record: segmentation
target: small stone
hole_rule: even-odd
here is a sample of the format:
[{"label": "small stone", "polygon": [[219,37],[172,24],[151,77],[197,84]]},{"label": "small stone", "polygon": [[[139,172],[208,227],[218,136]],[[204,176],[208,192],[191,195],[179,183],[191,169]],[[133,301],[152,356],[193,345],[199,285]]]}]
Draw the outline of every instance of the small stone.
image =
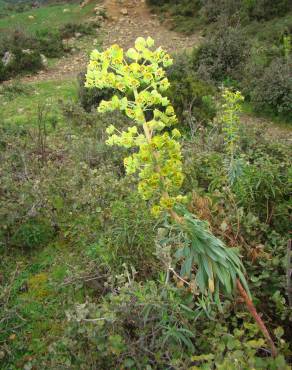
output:
[{"label": "small stone", "polygon": [[24,49],[23,48],[22,53],[28,55],[32,54],[32,50],[28,49]]},{"label": "small stone", "polygon": [[43,54],[40,55],[41,59],[41,60],[43,67],[47,68],[48,66],[48,61],[45,55]]},{"label": "small stone", "polygon": [[122,8],[120,12],[122,15],[128,15],[128,10],[126,8]]},{"label": "small stone", "polygon": [[2,62],[5,67],[10,64],[13,60],[14,59],[14,55],[11,52],[7,51],[6,53],[5,51],[3,58],[2,57]]}]

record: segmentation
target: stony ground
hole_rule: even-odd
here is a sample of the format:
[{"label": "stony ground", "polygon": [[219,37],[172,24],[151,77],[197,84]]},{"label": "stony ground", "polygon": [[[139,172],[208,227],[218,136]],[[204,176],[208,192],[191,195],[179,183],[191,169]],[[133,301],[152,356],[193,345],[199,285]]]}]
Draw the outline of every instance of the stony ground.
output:
[{"label": "stony ground", "polygon": [[[156,15],[151,13],[144,0],[106,0],[102,1],[92,0],[87,0],[90,2],[94,1],[98,4],[93,15],[93,19],[102,9],[106,15],[101,28],[97,33],[96,37],[102,36],[103,48],[115,43],[117,43],[124,48],[130,48],[138,36],[151,36],[155,41],[157,46],[162,46],[171,53],[175,53],[192,47],[195,45],[199,45],[203,38],[200,32],[194,34],[189,36],[183,35],[170,30],[166,26],[161,23]],[[93,38],[81,51],[57,61],[55,65],[32,76],[22,77],[21,82],[34,82],[43,81],[62,80],[66,78],[74,78],[81,71],[85,71],[88,60],[88,54],[94,47]],[[245,114],[242,117],[242,123],[249,125],[253,125],[262,129],[262,134],[270,138],[277,137],[277,140],[291,144],[292,142],[291,128],[276,125],[264,119]]]},{"label": "stony ground", "polygon": [[[128,48],[132,46],[136,38],[140,36],[150,36],[156,41],[156,45],[160,46],[172,53],[174,53],[189,48],[200,43],[202,36],[198,33],[188,36],[179,34],[168,29],[160,23],[156,15],[150,13],[146,5],[144,0],[106,0],[98,7],[104,8],[107,18],[103,23],[101,30],[103,37],[103,46],[106,47],[114,43],[117,43],[124,48]],[[35,75],[22,78],[22,82],[31,82],[51,80],[58,80],[77,75],[81,71],[85,69],[88,59],[88,49],[59,60],[52,68],[42,71]]]}]

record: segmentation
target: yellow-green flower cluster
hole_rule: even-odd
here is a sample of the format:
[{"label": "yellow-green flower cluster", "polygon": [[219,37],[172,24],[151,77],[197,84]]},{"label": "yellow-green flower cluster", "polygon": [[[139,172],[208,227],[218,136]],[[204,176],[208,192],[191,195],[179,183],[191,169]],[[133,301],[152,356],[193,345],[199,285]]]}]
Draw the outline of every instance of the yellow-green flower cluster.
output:
[{"label": "yellow-green flower cluster", "polygon": [[165,91],[169,87],[169,83],[165,75],[165,71],[161,66],[166,67],[172,65],[172,60],[168,54],[160,48],[152,51],[148,48],[154,46],[154,40],[149,37],[146,40],[140,37],[135,41],[135,48],[130,48],[124,56],[124,50],[117,45],[113,45],[102,53],[95,49],[91,54],[90,61],[88,67],[85,86],[103,88],[109,87],[114,88],[122,92],[126,92],[132,89],[137,89],[146,85],[151,87],[156,90],[161,91]]},{"label": "yellow-green flower cluster", "polygon": [[160,48],[153,51],[151,49],[154,44],[153,38],[138,38],[135,43],[135,48],[129,49],[125,56],[123,50],[117,45],[112,46],[104,52],[93,51],[86,76],[86,87],[111,88],[119,90],[119,95],[113,96],[111,100],[101,102],[98,109],[101,113],[116,110],[120,110],[137,124],[124,131],[119,131],[111,124],[106,131],[109,136],[107,145],[118,145],[127,148],[138,148],[136,152],[123,160],[128,174],[139,173],[139,182],[138,189],[143,198],[156,202],[151,211],[156,215],[164,210],[173,208],[176,203],[185,200],[178,193],[183,181],[182,164],[182,158],[180,145],[176,140],[181,136],[178,129],[174,129],[170,132],[163,131],[166,127],[170,127],[178,122],[174,110],[167,97],[161,95],[170,86],[163,68],[173,64],[170,56]]},{"label": "yellow-green flower cluster", "polygon": [[226,150],[231,157],[231,159],[233,158],[237,149],[238,144],[239,140],[239,114],[242,108],[241,104],[245,99],[239,91],[234,92],[227,88],[223,90],[222,95],[224,102],[222,106],[223,110],[221,115],[221,119],[223,126],[223,131],[225,134],[225,138]]}]

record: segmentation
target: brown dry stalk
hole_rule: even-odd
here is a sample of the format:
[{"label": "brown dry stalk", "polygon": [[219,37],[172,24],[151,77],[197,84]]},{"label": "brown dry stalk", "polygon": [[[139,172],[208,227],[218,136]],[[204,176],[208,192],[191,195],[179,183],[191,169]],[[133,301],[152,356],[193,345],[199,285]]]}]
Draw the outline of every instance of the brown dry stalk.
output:
[{"label": "brown dry stalk", "polygon": [[237,278],[236,284],[237,282],[237,287],[241,296],[245,302],[246,305],[248,310],[255,320],[259,328],[263,334],[267,341],[271,349],[272,356],[275,357],[277,356],[277,350],[273,341],[263,321],[259,315],[252,301],[243,287],[240,281]]},{"label": "brown dry stalk", "polygon": [[288,240],[287,249],[287,293],[288,297],[289,307],[292,307],[292,239],[290,239]]}]

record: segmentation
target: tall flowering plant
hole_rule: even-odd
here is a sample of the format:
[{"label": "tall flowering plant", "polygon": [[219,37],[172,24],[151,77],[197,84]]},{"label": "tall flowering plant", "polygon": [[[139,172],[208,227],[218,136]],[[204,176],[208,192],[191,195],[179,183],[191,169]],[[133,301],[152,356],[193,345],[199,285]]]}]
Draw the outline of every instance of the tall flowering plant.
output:
[{"label": "tall flowering plant", "polygon": [[116,90],[117,94],[107,101],[102,101],[97,110],[102,113],[118,110],[122,112],[131,119],[133,124],[122,131],[118,130],[113,123],[106,130],[108,135],[107,144],[120,146],[130,149],[134,153],[123,159],[127,174],[138,173],[139,181],[138,190],[142,198],[151,202],[151,211],[156,217],[163,213],[168,214],[182,234],[185,242],[182,248],[175,254],[182,259],[181,275],[190,275],[192,270],[196,267],[196,274],[195,283],[203,294],[215,295],[219,302],[219,291],[232,295],[236,286],[272,348],[273,343],[261,319],[257,314],[250,298],[246,281],[244,275],[244,268],[235,248],[227,248],[224,243],[212,234],[207,224],[190,214],[183,205],[187,198],[180,193],[184,177],[182,169],[182,156],[180,144],[178,140],[181,135],[178,129],[173,127],[177,124],[177,118],[169,99],[163,95],[170,85],[166,75],[165,69],[172,64],[172,58],[161,48],[154,49],[154,41],[150,36],[146,39],[139,37],[135,43],[135,47],[125,51],[117,45],[113,45],[103,52],[96,50],[92,52],[86,75],[86,87],[109,88]]}]

